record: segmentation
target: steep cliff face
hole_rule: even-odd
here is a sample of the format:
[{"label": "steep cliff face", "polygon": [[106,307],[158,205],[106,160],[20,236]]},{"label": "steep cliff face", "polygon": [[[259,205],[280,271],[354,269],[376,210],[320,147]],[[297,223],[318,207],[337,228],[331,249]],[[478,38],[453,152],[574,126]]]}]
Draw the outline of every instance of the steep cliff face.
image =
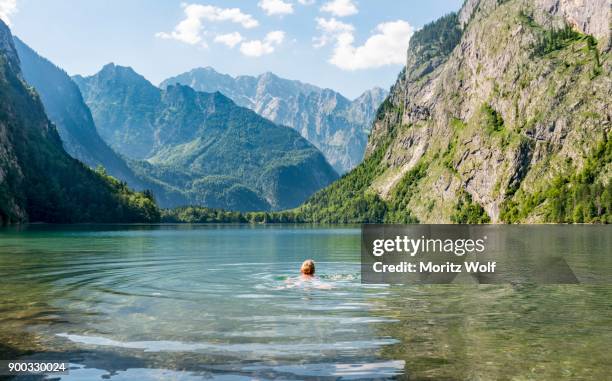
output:
[{"label": "steep cliff face", "polygon": [[450,15],[418,31],[411,40],[406,67],[380,110],[369,142],[365,167],[370,168],[360,191],[379,199],[386,209],[386,221],[403,220],[408,214],[421,222],[484,222],[600,221],[610,218],[611,164],[610,130],[612,89],[609,56],[609,29],[604,31],[601,13],[609,16],[610,2],[596,0],[572,1],[468,0],[457,16]]},{"label": "steep cliff face", "polygon": [[[591,35],[598,39],[600,49],[605,50],[609,49],[610,39],[610,14],[612,3],[608,0],[536,0],[536,6],[542,9],[552,16],[558,16],[552,22],[562,23],[566,23],[575,29],[585,34]],[[545,13],[544,16],[537,20],[542,23],[550,22],[550,20]]]},{"label": "steep cliff face", "polygon": [[343,173],[355,167],[363,158],[370,126],[378,107],[388,93],[384,90],[377,88],[369,90],[353,101],[330,89],[322,89],[312,85],[281,78],[271,73],[266,73],[257,77],[247,76],[234,77],[216,72],[213,68],[208,67],[195,69],[164,81],[159,87],[163,88],[177,83],[189,86],[199,91],[212,92],[218,91],[227,96],[239,105],[250,109],[278,124],[292,127],[322,151],[327,159],[339,173]]}]

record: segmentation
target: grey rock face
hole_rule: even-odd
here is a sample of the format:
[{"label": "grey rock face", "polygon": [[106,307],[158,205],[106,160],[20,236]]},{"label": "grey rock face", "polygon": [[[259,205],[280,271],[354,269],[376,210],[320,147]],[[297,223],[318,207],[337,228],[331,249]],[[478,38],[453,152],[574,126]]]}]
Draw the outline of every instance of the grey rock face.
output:
[{"label": "grey rock face", "polygon": [[[542,24],[558,22],[566,23],[582,33],[591,35],[604,42],[599,47],[605,50],[610,49],[610,20],[612,4],[611,0],[534,0],[535,7],[545,11],[549,16],[558,16],[557,20],[552,20],[546,16],[537,18],[537,21]],[[459,21],[462,27],[465,27],[476,12],[480,12],[491,10],[497,6],[499,2],[496,0],[467,0],[459,13]]]},{"label": "grey rock face", "polygon": [[249,108],[273,122],[293,128],[322,151],[326,158],[339,173],[344,173],[359,164],[363,158],[370,126],[378,107],[388,93],[384,90],[377,88],[367,91],[352,102],[340,94],[329,89],[322,89],[312,85],[281,78],[271,73],[266,73],[257,77],[247,76],[234,77],[219,73],[209,67],[196,69],[166,80],[159,86],[163,88],[176,83],[189,86],[199,91],[210,92],[219,91],[241,106]]},{"label": "grey rock face", "polygon": [[560,16],[570,25],[583,33],[592,35],[603,42],[600,46],[604,49],[610,49],[610,12],[612,4],[609,0],[536,0],[537,5],[554,16]]},{"label": "grey rock face", "polygon": [[[600,141],[609,135],[611,118],[609,104],[612,91],[608,53],[601,41],[608,41],[609,0],[508,0],[467,0],[456,21],[464,28],[461,38],[449,54],[426,55],[427,51],[411,42],[406,69],[400,76],[374,125],[368,146],[368,155],[387,142],[388,148],[384,156],[382,173],[370,187],[386,200],[404,176],[420,162],[428,164],[428,172],[411,190],[408,208],[422,222],[449,223],[459,195],[466,190],[474,201],[482,206],[493,222],[499,222],[503,205],[547,189],[554,177],[579,172]],[[578,38],[551,52],[539,53],[534,49],[548,30],[554,30],[566,24],[583,33],[591,34],[598,39],[597,47],[604,54],[597,54],[585,38]],[[546,220],[535,207],[522,221],[529,222]],[[609,164],[594,180],[605,185],[611,177]],[[492,128],[491,115],[501,122],[499,129]],[[435,42],[435,33],[428,40]]]},{"label": "grey rock face", "polygon": [[466,0],[466,1],[463,6],[458,15],[459,19],[459,22],[462,28],[468,23],[477,7],[480,1],[481,0]]}]

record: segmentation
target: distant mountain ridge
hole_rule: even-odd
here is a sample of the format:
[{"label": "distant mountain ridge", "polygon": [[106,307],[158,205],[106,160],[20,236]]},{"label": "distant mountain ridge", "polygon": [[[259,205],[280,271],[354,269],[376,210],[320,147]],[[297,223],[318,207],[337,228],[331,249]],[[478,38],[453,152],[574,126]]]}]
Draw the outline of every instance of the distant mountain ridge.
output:
[{"label": "distant mountain ridge", "polygon": [[270,72],[257,76],[241,76],[235,77],[217,72],[212,67],[198,68],[163,81],[159,87],[164,88],[177,83],[189,86],[199,91],[210,92],[220,91],[239,105],[250,109],[278,124],[292,127],[322,151],[327,159],[339,173],[347,172],[362,161],[364,154],[370,127],[379,106],[388,94],[385,90],[378,88],[369,90],[353,101],[330,89],[324,89],[298,81],[283,79]]},{"label": "distant mountain ridge", "polygon": [[317,149],[293,130],[277,125],[249,110],[239,106],[221,93],[203,93],[182,85],[169,86],[163,90],[156,87],[130,68],[110,64],[91,77],[73,77],[91,111],[100,136],[119,153],[131,159],[130,164],[139,176],[152,179],[160,186],[181,196],[177,201],[170,200],[163,206],[174,207],[187,203],[240,211],[285,209],[298,206],[312,194],[337,178],[337,174]]}]

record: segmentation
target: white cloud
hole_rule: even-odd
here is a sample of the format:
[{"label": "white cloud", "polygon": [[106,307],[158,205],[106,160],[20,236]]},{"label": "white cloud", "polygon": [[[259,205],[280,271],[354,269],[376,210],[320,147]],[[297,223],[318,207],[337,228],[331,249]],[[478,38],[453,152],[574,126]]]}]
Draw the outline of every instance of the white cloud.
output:
[{"label": "white cloud", "polygon": [[254,40],[243,42],[240,47],[240,50],[243,55],[251,57],[260,57],[264,55],[273,53],[276,47],[284,42],[285,34],[283,31],[274,31],[267,34],[263,40]]},{"label": "white cloud", "polygon": [[334,18],[329,19],[320,18],[316,18],[317,25],[317,29],[322,32],[321,36],[314,39],[314,47],[319,48],[324,46],[333,41],[338,39],[342,34],[348,34],[352,36],[354,32],[354,28],[353,25],[339,21]]},{"label": "white cloud", "polygon": [[239,43],[243,41],[243,36],[238,32],[234,32],[226,34],[218,35],[214,38],[214,42],[224,44],[229,47],[232,48],[239,44]]},{"label": "white cloud", "polygon": [[321,47],[333,41],[335,42],[332,55],[328,62],[344,70],[354,70],[376,68],[388,65],[400,65],[405,63],[406,52],[410,38],[414,32],[414,28],[407,22],[402,20],[378,24],[375,30],[375,34],[371,35],[363,45],[355,47],[354,27],[349,24],[343,23],[332,18],[331,20],[317,19],[317,27],[323,35],[315,40],[315,47]]},{"label": "white cloud", "polygon": [[343,17],[353,15],[358,13],[358,9],[353,0],[331,0],[323,5],[320,10],[324,12],[330,13],[338,17]]},{"label": "white cloud", "polygon": [[285,32],[281,31],[274,31],[267,34],[265,40],[273,44],[280,45],[284,40],[285,36]]},{"label": "white cloud", "polygon": [[315,3],[315,0],[298,0],[298,2],[302,5],[311,5]]},{"label": "white cloud", "polygon": [[258,2],[258,6],[264,10],[267,15],[279,15],[281,16],[293,13],[293,5],[282,0],[262,0]]},{"label": "white cloud", "polygon": [[186,17],[170,33],[160,32],[156,34],[157,37],[165,39],[174,39],[185,43],[194,45],[202,42],[202,37],[204,29],[203,21],[216,22],[232,22],[238,24],[247,29],[256,27],[259,25],[258,21],[248,14],[243,13],[239,8],[221,8],[209,5],[191,4],[182,4]]},{"label": "white cloud", "polygon": [[10,20],[11,16],[17,12],[17,0],[0,0],[0,19],[4,21],[6,24],[10,26],[11,24]]}]

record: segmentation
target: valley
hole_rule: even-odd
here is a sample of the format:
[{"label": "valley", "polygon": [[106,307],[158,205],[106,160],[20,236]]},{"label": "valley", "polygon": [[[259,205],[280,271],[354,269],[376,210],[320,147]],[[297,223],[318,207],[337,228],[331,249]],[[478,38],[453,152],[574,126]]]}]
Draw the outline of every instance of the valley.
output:
[{"label": "valley", "polygon": [[[228,76],[210,67],[198,68],[164,80],[158,88],[130,67],[109,63],[93,76],[71,76],[5,31],[3,48],[5,64],[38,93],[45,113],[54,127],[44,127],[52,141],[56,132],[66,153],[99,173],[116,178],[117,186],[144,192],[164,210],[160,215],[164,222],[293,222],[340,223],[539,223],[544,222],[609,223],[612,216],[612,144],[609,139],[612,116],[608,106],[612,93],[609,31],[597,10],[597,0],[584,9],[553,0],[525,1],[470,0],[460,9],[422,27],[411,37],[404,68],[389,92],[374,87],[352,101],[333,90],[282,78],[270,72],[257,76]],[[24,219],[27,214],[13,195],[17,180],[4,180],[4,220]],[[20,178],[24,169],[11,159],[14,149],[6,142],[2,175],[7,179]]]}]

